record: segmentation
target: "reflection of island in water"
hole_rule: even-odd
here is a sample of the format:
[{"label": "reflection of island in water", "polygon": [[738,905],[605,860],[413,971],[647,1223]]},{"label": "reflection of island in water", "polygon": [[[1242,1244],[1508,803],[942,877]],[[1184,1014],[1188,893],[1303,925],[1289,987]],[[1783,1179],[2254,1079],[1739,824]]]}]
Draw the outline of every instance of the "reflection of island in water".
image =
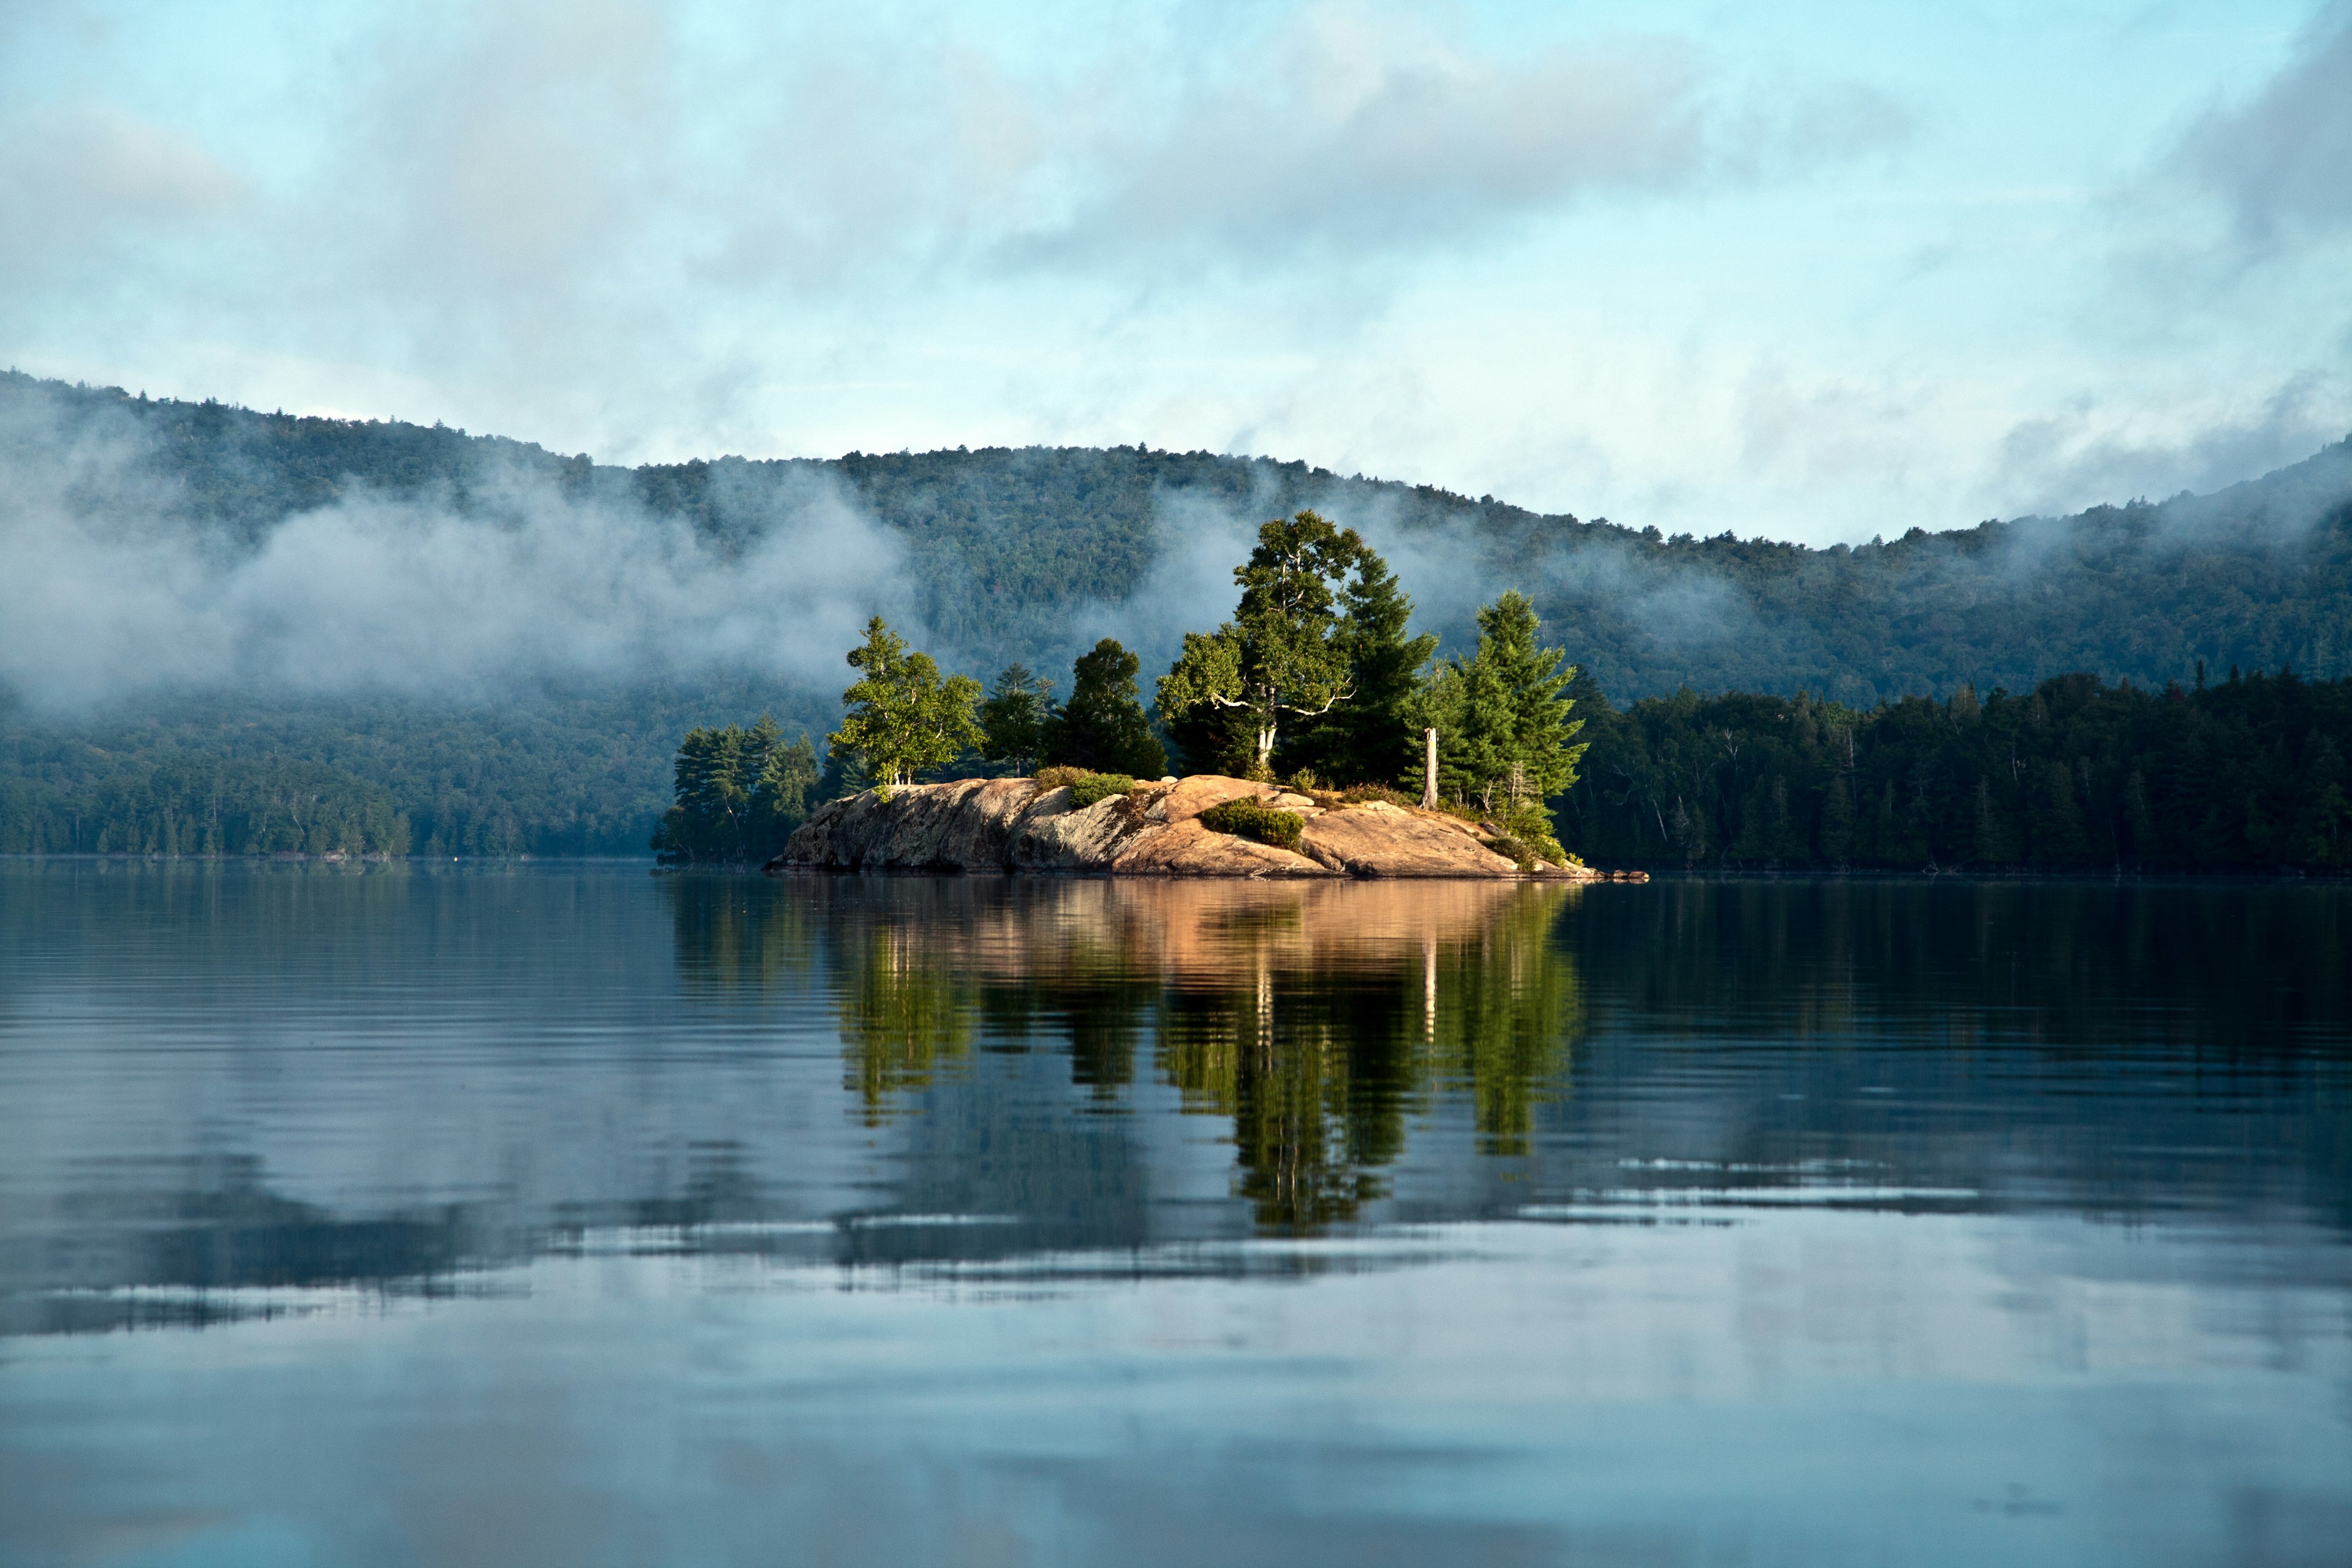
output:
[{"label": "reflection of island in water", "polygon": [[[407,1294],[524,1288],[500,1272],[538,1259],[622,1252],[845,1268],[864,1281],[1012,1269],[1026,1279],[1360,1267],[1387,1222],[1622,1223],[1699,1212],[1740,1224],[1805,1203],[1906,1213],[2062,1211],[2103,1224],[2310,1226],[2339,1269],[2352,1223],[2352,1152],[2342,1110],[2352,1003],[2342,958],[2352,903],[2343,888],[1684,881],[1575,889],[1513,884],[1283,885],[982,879],[646,878],[607,869],[324,875],[314,868],[20,868],[0,877],[0,1034],[15,1138],[0,1139],[0,1338],[318,1310],[340,1290]],[[1227,1246],[1356,1224],[1370,1247]]]},{"label": "reflection of island in water", "polygon": [[671,884],[680,963],[691,988],[798,980],[820,965],[841,1027],[846,1085],[871,1123],[903,1114],[911,1096],[969,1067],[975,1051],[1021,1051],[1057,1043],[1068,1051],[1072,1079],[1113,1103],[1134,1083],[1147,1048],[1151,1074],[1178,1090],[1186,1111],[1230,1119],[1238,1159],[1237,1194],[1250,1200],[1261,1228],[1295,1233],[1345,1220],[1385,1191],[1380,1172],[1403,1151],[1406,1120],[1441,1092],[1466,1093],[1485,1152],[1524,1152],[1535,1106],[1562,1090],[1582,1007],[1572,960],[1549,938],[1570,888],[1514,883],[1314,884],[1107,881],[835,881],[798,884],[779,899],[751,897],[720,879],[678,879]]}]

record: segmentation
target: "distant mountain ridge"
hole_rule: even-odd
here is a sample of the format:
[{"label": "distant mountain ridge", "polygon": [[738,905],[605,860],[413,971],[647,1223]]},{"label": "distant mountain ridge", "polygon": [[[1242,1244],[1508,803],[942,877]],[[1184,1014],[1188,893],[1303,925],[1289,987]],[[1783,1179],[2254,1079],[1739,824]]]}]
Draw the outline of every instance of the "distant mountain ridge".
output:
[{"label": "distant mountain ridge", "polygon": [[[872,518],[907,542],[924,629],[982,674],[1015,657],[1051,669],[1091,637],[1074,614],[1108,624],[1154,577],[1171,548],[1170,518],[1219,517],[1238,528],[1311,505],[1391,547],[1425,623],[1460,647],[1475,604],[1516,585],[1534,598],[1549,627],[1613,698],[1661,695],[1679,688],[1812,693],[1863,706],[1912,693],[2024,686],[2074,669],[2153,684],[2189,677],[2197,661],[2335,675],[2352,671],[2352,437],[2272,474],[2212,493],[1931,533],[1916,526],[1887,542],[1822,549],[1733,536],[1674,536],[1266,458],[1128,448],[1000,448],[767,460],[730,458],[621,469],[519,442],[436,426],[295,416],[42,382],[14,373],[0,378],[0,416],[43,406],[53,429],[119,425],[147,443],[139,461],[189,522],[245,542],[361,488],[401,497],[439,492],[457,510],[487,504],[520,472],[563,496],[682,518],[722,545],[755,537],[781,492],[814,476],[837,479]],[[1182,627],[1152,624],[1129,632],[1150,668]]]}]

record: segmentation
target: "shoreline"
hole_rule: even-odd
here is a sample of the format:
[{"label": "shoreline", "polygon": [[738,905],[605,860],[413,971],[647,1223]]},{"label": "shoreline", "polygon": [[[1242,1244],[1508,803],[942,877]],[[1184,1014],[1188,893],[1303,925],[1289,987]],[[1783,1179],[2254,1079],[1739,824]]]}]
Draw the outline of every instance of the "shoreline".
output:
[{"label": "shoreline", "polygon": [[[520,864],[638,869],[656,876],[881,877],[1003,877],[1134,878],[1144,874],[1086,869],[1008,871],[999,868],[879,868],[849,869],[774,866],[756,860],[665,862],[653,855],[391,856],[380,854],[343,857],[278,852],[262,855],[0,851],[0,863],[266,867],[295,865],[413,868],[440,866],[512,867]],[[1843,882],[2216,886],[2352,885],[2352,875],[2296,871],[2231,871],[1942,868],[1909,870],[1865,868],[1647,867],[1635,865],[1573,879],[1631,882],[1633,871],[1648,882]],[[1567,883],[1569,878],[1522,875],[1520,880]]]}]

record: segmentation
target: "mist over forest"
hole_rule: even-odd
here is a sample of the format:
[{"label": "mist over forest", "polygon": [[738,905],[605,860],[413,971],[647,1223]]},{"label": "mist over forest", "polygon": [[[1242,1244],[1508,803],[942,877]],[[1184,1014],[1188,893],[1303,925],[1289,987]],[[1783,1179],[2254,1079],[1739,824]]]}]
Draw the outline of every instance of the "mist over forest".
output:
[{"label": "mist over forest", "polygon": [[1312,506],[1384,553],[1448,653],[1468,646],[1475,605],[1518,587],[1587,677],[1584,700],[1800,691],[1855,710],[1916,695],[2015,691],[2076,670],[2158,689],[2231,667],[2341,678],[2352,654],[2352,440],[2222,491],[1935,532],[1890,518],[1884,541],[1822,550],[1738,537],[1675,535],[1264,458],[1125,448],[1006,448],[617,467],[436,426],[289,416],[9,375],[0,379],[0,825],[69,810],[99,818],[170,777],[401,827],[403,847],[449,853],[638,853],[667,795],[669,754],[687,728],[773,713],[788,732],[831,729],[857,627],[879,612],[947,667],[986,678],[1015,658],[1066,681],[1072,658],[1100,637],[1118,637],[1157,674],[1187,631],[1211,628],[1233,610],[1232,570],[1264,520]]}]

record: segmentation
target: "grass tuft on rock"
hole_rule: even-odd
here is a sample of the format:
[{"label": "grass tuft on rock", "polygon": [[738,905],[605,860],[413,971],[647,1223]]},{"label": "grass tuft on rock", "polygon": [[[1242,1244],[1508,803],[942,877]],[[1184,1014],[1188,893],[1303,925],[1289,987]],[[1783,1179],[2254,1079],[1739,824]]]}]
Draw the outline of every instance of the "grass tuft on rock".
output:
[{"label": "grass tuft on rock", "polygon": [[1132,777],[1124,773],[1088,773],[1071,784],[1074,805],[1082,810],[1113,795],[1123,795],[1133,790],[1137,781]]},{"label": "grass tuft on rock", "polygon": [[1202,812],[1199,820],[1212,830],[1295,851],[1298,848],[1304,820],[1292,812],[1267,806],[1253,796],[1240,796]]}]

